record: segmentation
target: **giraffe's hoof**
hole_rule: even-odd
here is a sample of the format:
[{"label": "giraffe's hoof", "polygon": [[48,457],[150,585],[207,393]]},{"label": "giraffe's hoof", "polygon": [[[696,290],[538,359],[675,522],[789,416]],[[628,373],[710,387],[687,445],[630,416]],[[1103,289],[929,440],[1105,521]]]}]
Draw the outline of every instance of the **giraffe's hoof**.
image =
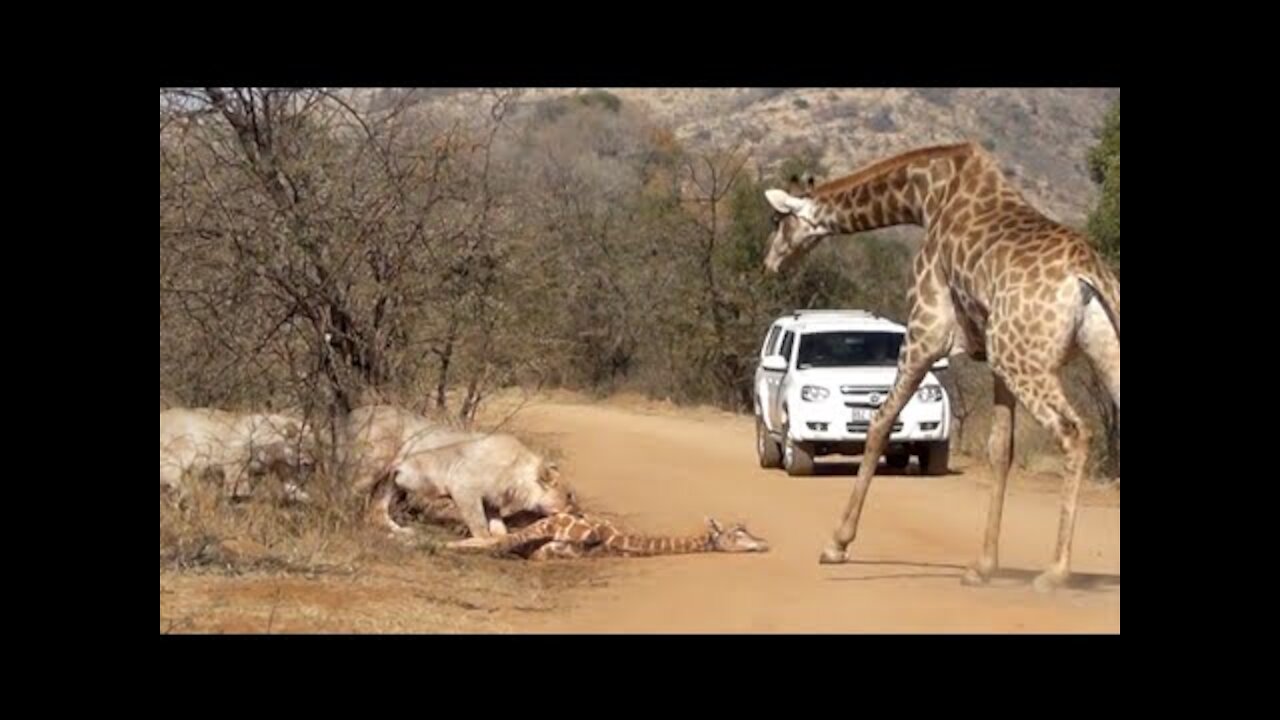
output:
[{"label": "giraffe's hoof", "polygon": [[819,560],[820,564],[842,564],[848,562],[847,552],[831,547],[826,547],[822,553]]},{"label": "giraffe's hoof", "polygon": [[1035,591],[1041,593],[1047,594],[1053,592],[1064,585],[1067,578],[1066,574],[1050,570],[1038,575],[1034,580],[1032,584]]},{"label": "giraffe's hoof", "polygon": [[962,585],[974,587],[979,586],[984,586],[988,584],[992,573],[989,569],[985,571],[978,566],[969,566],[966,570],[961,579]]}]

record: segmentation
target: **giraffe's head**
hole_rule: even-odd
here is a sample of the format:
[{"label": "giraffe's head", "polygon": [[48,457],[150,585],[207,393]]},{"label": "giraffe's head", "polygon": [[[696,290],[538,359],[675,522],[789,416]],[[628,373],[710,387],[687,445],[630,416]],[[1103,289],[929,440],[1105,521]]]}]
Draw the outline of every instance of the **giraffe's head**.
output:
[{"label": "giraffe's head", "polygon": [[710,541],[714,550],[720,552],[767,552],[769,548],[767,541],[751,534],[743,524],[735,524],[726,528],[713,518],[707,518]]},{"label": "giraffe's head", "polygon": [[[775,273],[791,265],[810,251],[822,239],[835,233],[828,223],[818,218],[818,203],[809,195],[814,182],[810,177],[806,190],[797,194],[779,189],[765,190],[765,196],[773,210],[773,230],[770,237],[765,263],[767,270]],[[793,178],[793,186],[799,186],[799,178]]]}]

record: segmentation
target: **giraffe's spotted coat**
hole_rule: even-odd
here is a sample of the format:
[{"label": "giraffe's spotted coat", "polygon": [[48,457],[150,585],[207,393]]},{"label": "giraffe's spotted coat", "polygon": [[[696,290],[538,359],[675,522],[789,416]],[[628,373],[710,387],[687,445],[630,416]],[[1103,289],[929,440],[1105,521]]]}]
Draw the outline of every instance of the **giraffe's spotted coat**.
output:
[{"label": "giraffe's spotted coat", "polygon": [[[995,378],[995,413],[988,453],[995,472],[982,555],[965,580],[983,582],[996,567],[999,531],[1011,449],[1014,408],[1019,400],[1043,426],[1054,432],[1067,456],[1068,476],[1065,481],[1055,563],[1036,583],[1042,590],[1063,582],[1069,573],[1071,540],[1090,433],[1063,391],[1060,370],[1074,348],[1084,351],[1119,406],[1120,282],[1081,233],[1044,217],[1005,178],[993,156],[973,143],[919,149],[886,159],[796,197],[769,191],[768,200],[780,214],[764,262],[774,272],[793,264],[830,235],[850,235],[891,225],[914,224],[924,227],[926,239],[912,266],[907,340],[900,355],[898,381],[868,431],[865,458],[879,457],[892,423],[935,360],[961,351],[990,364]],[[877,462],[864,460],[841,525],[822,557],[825,563],[845,560]]]}]

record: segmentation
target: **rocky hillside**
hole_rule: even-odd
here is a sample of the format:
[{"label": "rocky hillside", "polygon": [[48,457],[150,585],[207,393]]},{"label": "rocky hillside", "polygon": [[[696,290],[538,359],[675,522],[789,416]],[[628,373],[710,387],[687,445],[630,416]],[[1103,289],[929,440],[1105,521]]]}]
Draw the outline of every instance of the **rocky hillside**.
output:
[{"label": "rocky hillside", "polygon": [[1095,200],[1096,192],[1086,173],[1085,156],[1109,103],[1120,95],[1117,89],[879,89],[609,89],[623,99],[647,104],[656,117],[672,125],[682,139],[693,144],[701,142],[730,143],[743,138],[767,163],[810,144],[819,150],[830,175],[835,176],[882,157],[926,145],[966,140],[979,141],[995,153],[1032,201],[1059,220],[1081,224]]},{"label": "rocky hillside", "polygon": [[[1051,217],[1082,226],[1097,194],[1085,171],[1085,157],[1110,103],[1119,97],[1119,89],[986,88],[966,89],[940,88],[604,88],[626,102],[645,106],[656,121],[669,125],[683,142],[690,145],[746,143],[765,166],[809,146],[818,151],[830,176],[837,176],[876,159],[925,145],[968,140],[980,142],[994,152],[1030,199]],[[415,96],[427,104],[460,102],[471,92],[433,89],[414,91]],[[589,88],[542,88],[526,90],[521,100],[529,104],[564,94],[583,92]]]}]

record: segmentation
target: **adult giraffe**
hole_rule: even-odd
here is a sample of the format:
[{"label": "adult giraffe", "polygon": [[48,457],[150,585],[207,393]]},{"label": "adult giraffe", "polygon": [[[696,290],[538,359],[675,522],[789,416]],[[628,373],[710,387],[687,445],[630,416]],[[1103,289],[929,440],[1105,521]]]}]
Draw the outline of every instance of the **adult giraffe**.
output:
[{"label": "adult giraffe", "polygon": [[1090,435],[1065,395],[1059,371],[1075,348],[1084,352],[1120,407],[1120,289],[1118,280],[1081,234],[1042,215],[1005,179],[994,158],[974,143],[921,148],[874,163],[848,176],[795,194],[772,188],[764,194],[776,213],[765,266],[776,273],[806,254],[825,237],[903,224],[920,225],[927,236],[913,263],[907,338],[900,353],[896,384],[869,427],[863,460],[841,524],[821,556],[821,563],[843,563],[856,533],[863,504],[893,422],[932,364],[945,355],[964,353],[989,363],[994,375],[994,414],[988,452],[994,475],[982,553],[962,578],[966,584],[985,584],[997,567],[1000,526],[1012,448],[1014,408],[1019,400],[1060,441],[1067,459],[1055,560],[1033,583],[1043,592],[1065,583],[1070,573],[1071,544]]}]

